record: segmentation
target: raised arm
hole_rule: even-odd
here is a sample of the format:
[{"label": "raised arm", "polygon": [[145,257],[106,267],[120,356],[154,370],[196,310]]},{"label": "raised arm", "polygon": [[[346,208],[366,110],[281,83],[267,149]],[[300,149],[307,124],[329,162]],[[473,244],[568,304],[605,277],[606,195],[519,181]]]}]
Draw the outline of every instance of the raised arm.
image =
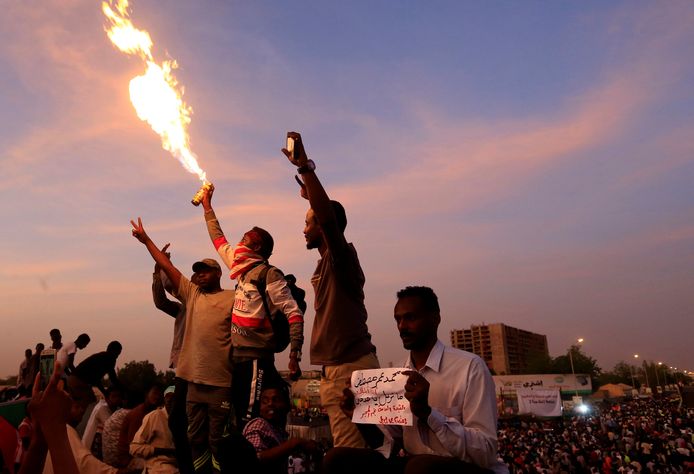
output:
[{"label": "raised arm", "polygon": [[205,189],[202,200],[202,206],[204,211],[204,215],[209,235],[213,245],[224,262],[227,267],[231,268],[233,260],[233,255],[234,247],[229,244],[222,230],[212,206],[212,198],[214,191],[214,186],[208,189]]},{"label": "raised arm", "polygon": [[56,474],[78,474],[79,470],[68,437],[66,424],[68,420],[72,403],[68,395],[63,389],[63,383],[60,379],[61,371],[60,364],[56,363],[53,375],[44,392],[40,392],[39,387],[40,375],[37,374],[34,385],[34,389],[29,407],[35,427],[35,432],[28,453],[20,470],[20,474],[31,474],[43,472],[47,451],[50,451],[53,470]]},{"label": "raised arm", "polygon": [[141,218],[138,217],[137,224],[132,220],[130,221],[133,227],[132,234],[137,240],[144,244],[152,257],[170,279],[175,288],[179,288],[181,277],[181,273],[171,262],[164,252],[159,249],[149,237],[144,230]]},{"label": "raised arm", "polygon": [[[181,304],[177,302],[168,299],[166,295],[165,286],[164,282],[162,281],[161,268],[159,264],[155,262],[152,285],[152,289],[153,301],[156,308],[169,315],[176,318],[180,310]],[[168,243],[160,250],[170,259],[170,254],[167,250],[170,244]]]},{"label": "raised arm", "polygon": [[301,179],[296,178],[301,188],[301,196],[307,199],[323,232],[328,247],[333,255],[347,246],[343,231],[339,227],[331,201],[315,172],[315,165],[312,160],[309,160],[304,148],[301,136],[298,132],[288,132],[286,137],[294,139],[294,149],[292,153],[285,148],[281,150],[293,165],[297,166]]}]

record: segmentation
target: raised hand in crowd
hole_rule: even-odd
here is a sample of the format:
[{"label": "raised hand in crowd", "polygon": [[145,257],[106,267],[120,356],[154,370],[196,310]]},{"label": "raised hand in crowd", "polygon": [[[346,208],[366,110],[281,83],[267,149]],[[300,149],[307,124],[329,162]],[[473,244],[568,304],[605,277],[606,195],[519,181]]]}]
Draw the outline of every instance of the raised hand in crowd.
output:
[{"label": "raised hand in crowd", "polygon": [[[171,257],[171,253],[167,251],[171,243],[167,243],[161,248],[161,252],[170,260]],[[157,272],[161,271],[162,269],[159,263],[155,261],[155,264],[154,271]]]},{"label": "raised hand in crowd", "polygon": [[40,390],[41,373],[37,374],[34,383],[31,402],[27,406],[35,425],[34,434],[25,460],[18,474],[31,474],[43,472],[47,452],[50,452],[53,470],[54,474],[80,474],[67,436],[67,424],[73,402],[63,388],[64,383],[61,379],[62,368],[56,363],[53,375],[44,391]]},{"label": "raised hand in crowd", "polygon": [[201,202],[204,212],[208,212],[212,211],[212,198],[215,189],[213,185],[208,186],[210,187],[204,189],[202,198]]},{"label": "raised hand in crowd", "polygon": [[[139,216],[136,224],[132,219],[130,222],[133,227],[132,231],[132,235],[145,246],[154,260],[166,274],[171,281],[174,288],[178,288],[181,277],[181,273],[171,262],[166,253],[157,247],[147,234],[143,226],[141,218]],[[162,250],[166,250],[166,245]]]}]

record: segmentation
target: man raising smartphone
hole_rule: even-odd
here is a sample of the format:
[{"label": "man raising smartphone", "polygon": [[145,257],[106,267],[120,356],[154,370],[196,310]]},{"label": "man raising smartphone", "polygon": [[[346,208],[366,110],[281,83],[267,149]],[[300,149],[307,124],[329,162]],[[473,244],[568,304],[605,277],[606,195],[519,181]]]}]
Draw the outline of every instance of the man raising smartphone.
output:
[{"label": "man raising smartphone", "polygon": [[282,150],[292,164],[296,166],[301,179],[297,178],[301,188],[301,195],[310,202],[310,208],[306,214],[304,233],[307,249],[317,249],[321,256],[311,280],[315,293],[315,318],[311,337],[310,354],[311,364],[323,366],[320,389],[321,403],[329,415],[331,430],[335,447],[366,447],[365,442],[356,426],[345,416],[339,406],[343,390],[353,371],[380,367],[368,328],[363,288],[365,279],[354,245],[347,242],[344,233],[347,222],[345,211],[340,203],[330,199],[315,173],[316,166],[306,155],[300,134],[290,131],[287,136],[291,151],[286,148]]}]

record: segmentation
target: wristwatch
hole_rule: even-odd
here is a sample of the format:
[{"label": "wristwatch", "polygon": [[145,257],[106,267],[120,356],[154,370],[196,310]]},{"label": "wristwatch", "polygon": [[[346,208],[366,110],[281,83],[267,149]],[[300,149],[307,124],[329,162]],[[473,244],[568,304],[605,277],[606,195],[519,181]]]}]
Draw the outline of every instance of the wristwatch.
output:
[{"label": "wristwatch", "polygon": [[297,168],[297,173],[302,174],[306,173],[310,171],[314,171],[316,168],[314,161],[310,159],[309,158],[305,164]]}]

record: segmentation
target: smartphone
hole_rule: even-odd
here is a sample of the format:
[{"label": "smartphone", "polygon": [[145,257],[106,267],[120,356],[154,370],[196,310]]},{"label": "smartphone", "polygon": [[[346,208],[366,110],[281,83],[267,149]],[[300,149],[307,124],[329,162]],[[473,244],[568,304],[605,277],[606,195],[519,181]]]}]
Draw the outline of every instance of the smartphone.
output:
[{"label": "smartphone", "polygon": [[40,387],[42,390],[45,389],[53,374],[55,365],[56,353],[56,349],[45,349],[41,352],[40,359]]},{"label": "smartphone", "polygon": [[291,154],[291,158],[295,160],[295,138],[291,137],[288,136],[286,140],[286,148],[289,152]]}]

